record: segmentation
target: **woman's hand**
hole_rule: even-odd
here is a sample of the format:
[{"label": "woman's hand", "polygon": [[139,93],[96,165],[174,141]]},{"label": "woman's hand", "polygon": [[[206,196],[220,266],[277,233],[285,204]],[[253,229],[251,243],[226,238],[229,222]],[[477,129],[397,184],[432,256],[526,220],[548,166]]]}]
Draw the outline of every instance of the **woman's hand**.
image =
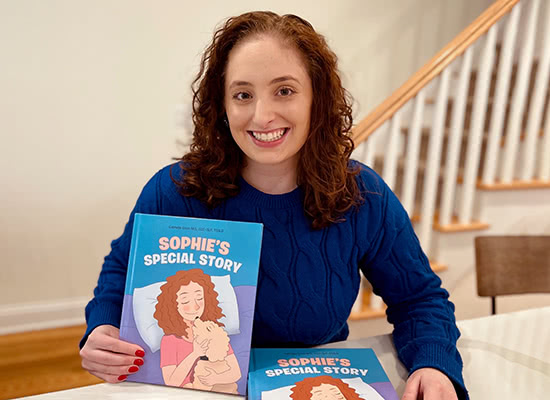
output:
[{"label": "woman's hand", "polygon": [[402,399],[403,400],[415,400],[419,399],[428,400],[457,400],[457,395],[453,385],[447,376],[437,369],[429,368],[421,368],[412,373],[408,379]]},{"label": "woman's hand", "polygon": [[80,355],[82,359],[82,367],[93,375],[110,383],[114,383],[124,381],[128,375],[137,372],[139,368],[144,362],[142,358],[145,354],[142,348],[137,345],[129,343],[119,339],[119,329],[110,325],[102,325],[95,328],[90,334],[84,346],[80,351]]}]

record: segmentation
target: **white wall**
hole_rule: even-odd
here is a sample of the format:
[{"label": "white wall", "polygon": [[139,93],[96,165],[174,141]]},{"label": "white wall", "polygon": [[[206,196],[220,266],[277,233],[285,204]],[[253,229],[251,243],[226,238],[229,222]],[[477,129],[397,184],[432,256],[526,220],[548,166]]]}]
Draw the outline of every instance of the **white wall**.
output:
[{"label": "white wall", "polygon": [[157,170],[182,153],[185,147],[177,144],[185,137],[188,118],[177,110],[188,109],[190,98],[189,85],[197,69],[201,51],[207,44],[215,26],[226,17],[253,9],[271,9],[280,13],[295,13],[307,19],[324,35],[340,58],[344,81],[356,99],[356,116],[361,117],[386,97],[482,11],[490,1],[468,0],[403,0],[390,2],[383,0],[304,1],[284,0],[230,2],[219,0],[197,3],[187,1],[101,0],[92,2],[80,0],[0,0],[0,131],[2,147],[0,161],[0,333],[83,321],[82,307],[90,296],[110,241],[119,235],[138,194],[146,180]]}]

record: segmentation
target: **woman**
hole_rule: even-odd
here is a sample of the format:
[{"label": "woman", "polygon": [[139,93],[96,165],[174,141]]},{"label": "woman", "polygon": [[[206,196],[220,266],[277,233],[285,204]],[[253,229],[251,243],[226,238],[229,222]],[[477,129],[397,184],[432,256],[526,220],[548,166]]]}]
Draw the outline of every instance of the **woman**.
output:
[{"label": "woman", "polygon": [[[223,326],[218,320],[223,316],[211,278],[198,268],[179,272],[167,278],[167,282],[162,286],[154,316],[165,335],[161,340],[160,357],[160,365],[164,381],[168,385],[182,387],[192,383],[192,377],[194,368],[201,356],[205,355],[210,344],[205,340],[199,341],[194,333],[195,320],[208,321]],[[210,387],[217,385],[227,385],[228,388],[241,378],[240,369],[236,358],[230,345],[225,359],[228,367],[220,374],[212,372],[208,377],[194,377],[202,380]]]},{"label": "woman", "polygon": [[403,399],[454,399],[467,397],[462,376],[462,362],[455,343],[459,335],[453,314],[454,308],[438,277],[433,273],[413,231],[409,218],[397,199],[377,174],[364,165],[348,160],[354,146],[349,134],[352,123],[350,103],[337,72],[337,58],[308,22],[294,15],[279,16],[269,12],[255,12],[228,19],[217,32],[202,58],[199,73],[193,84],[193,120],[195,127],[191,149],[178,163],[161,170],[145,185],[121,237],[113,242],[111,254],[106,258],[93,299],[86,309],[88,329],[81,343],[84,368],[108,382],[124,380],[139,351],[140,347],[118,340],[118,328],[134,212],[258,222],[265,224],[252,341],[256,347],[310,346],[347,339],[347,319],[359,289],[361,270],[387,305],[388,320],[394,324],[394,341],[400,359],[411,372]]}]

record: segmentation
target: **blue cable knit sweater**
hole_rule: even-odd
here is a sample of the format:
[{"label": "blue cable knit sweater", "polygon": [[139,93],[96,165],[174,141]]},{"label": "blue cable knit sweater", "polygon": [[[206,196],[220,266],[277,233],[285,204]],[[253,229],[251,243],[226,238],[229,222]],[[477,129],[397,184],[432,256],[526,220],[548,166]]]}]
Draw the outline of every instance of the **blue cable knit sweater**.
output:
[{"label": "blue cable knit sweater", "polygon": [[112,242],[112,250],[105,260],[93,298],[86,307],[87,331],[81,343],[82,347],[90,332],[99,325],[108,324],[119,327],[134,213],[142,213],[259,222],[264,223],[264,228],[252,342],[255,347],[310,346],[347,339],[348,333],[347,319],[359,289],[361,270],[371,283],[375,293],[381,296],[387,305],[388,320],[394,325],[393,339],[400,359],[410,372],[423,367],[437,368],[451,378],[461,399],[467,397],[462,376],[462,361],[455,344],[460,334],[455,324],[453,304],[448,301],[448,292],[441,288],[441,280],[433,273],[416,237],[407,214],[396,197],[377,174],[363,164],[357,179],[365,200],[358,210],[349,211],[345,216],[345,221],[321,230],[312,230],[303,210],[300,188],[283,195],[269,195],[258,191],[241,178],[239,194],[212,210],[196,199],[182,196],[170,177],[170,171],[177,180],[182,173],[178,164],[159,170],[144,187],[121,237]]}]

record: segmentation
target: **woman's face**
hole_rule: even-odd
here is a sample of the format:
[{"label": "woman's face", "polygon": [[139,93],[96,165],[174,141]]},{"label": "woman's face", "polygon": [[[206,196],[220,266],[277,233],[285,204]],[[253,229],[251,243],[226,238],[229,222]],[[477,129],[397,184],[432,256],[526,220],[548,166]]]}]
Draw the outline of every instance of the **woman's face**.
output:
[{"label": "woman's face", "polygon": [[198,317],[200,318],[204,311],[204,290],[200,285],[192,281],[187,285],[182,285],[180,289],[177,293],[177,308],[180,315],[186,320],[192,322]]},{"label": "woman's face", "polygon": [[345,400],[344,396],[338,387],[330,384],[324,383],[320,385],[312,388],[311,393],[311,400]]},{"label": "woman's face", "polygon": [[259,36],[240,43],[230,52],[226,70],[224,103],[232,136],[247,158],[247,168],[258,164],[267,165],[297,165],[298,155],[309,134],[312,97],[311,80],[299,52],[295,49],[284,44],[280,39],[270,36]]}]

